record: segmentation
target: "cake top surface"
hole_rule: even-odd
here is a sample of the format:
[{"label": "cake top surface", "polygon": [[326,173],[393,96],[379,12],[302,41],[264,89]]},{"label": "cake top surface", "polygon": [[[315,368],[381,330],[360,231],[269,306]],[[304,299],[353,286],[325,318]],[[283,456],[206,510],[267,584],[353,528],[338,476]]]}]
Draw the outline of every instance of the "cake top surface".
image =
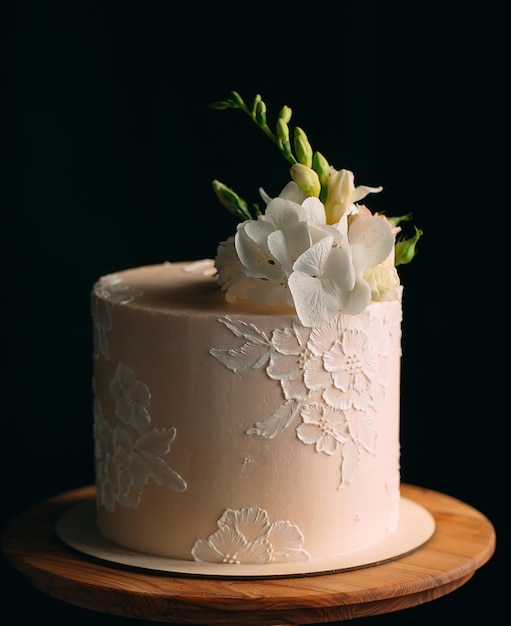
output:
[{"label": "cake top surface", "polygon": [[283,303],[275,307],[270,307],[248,300],[240,300],[232,304],[228,303],[219,288],[215,276],[214,262],[210,259],[192,262],[167,262],[133,268],[106,275],[99,279],[94,286],[94,294],[105,301],[124,305],[129,303],[132,308],[166,314],[170,312],[195,313],[203,311],[209,315],[225,315],[244,312],[253,315],[287,314],[294,316],[294,310],[288,305]]}]

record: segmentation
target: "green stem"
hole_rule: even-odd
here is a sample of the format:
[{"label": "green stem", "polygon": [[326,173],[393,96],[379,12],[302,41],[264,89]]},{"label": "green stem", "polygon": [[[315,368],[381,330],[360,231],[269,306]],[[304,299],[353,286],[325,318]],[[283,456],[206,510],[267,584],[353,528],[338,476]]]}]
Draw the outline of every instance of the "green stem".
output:
[{"label": "green stem", "polygon": [[264,123],[258,119],[256,113],[257,103],[260,98],[255,99],[253,110],[249,109],[239,94],[238,94],[230,101],[234,108],[238,108],[251,118],[254,123],[265,133],[270,140],[276,144],[284,156],[291,164],[295,164],[297,161],[292,153],[291,146],[289,142],[280,143],[277,136],[276,136],[269,127],[265,120]]}]

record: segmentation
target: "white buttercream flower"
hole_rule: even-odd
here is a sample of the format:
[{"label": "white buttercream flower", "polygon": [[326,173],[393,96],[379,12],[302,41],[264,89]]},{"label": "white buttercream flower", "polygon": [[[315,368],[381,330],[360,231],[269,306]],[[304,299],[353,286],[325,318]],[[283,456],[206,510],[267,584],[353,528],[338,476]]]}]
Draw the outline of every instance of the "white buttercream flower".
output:
[{"label": "white buttercream flower", "polygon": [[122,425],[118,424],[112,428],[105,419],[99,399],[95,398],[94,407],[95,471],[96,469],[99,502],[109,511],[113,511],[117,503],[127,507],[136,508],[139,504],[143,490],[150,478],[159,485],[180,492],[187,489],[187,482],[167,464],[164,458],[169,452],[176,435],[176,428],[147,428],[140,436],[135,435]]},{"label": "white buttercream flower", "polygon": [[139,432],[143,432],[150,423],[151,419],[147,409],[150,403],[150,394],[149,390],[145,384],[137,380],[132,369],[127,366],[123,363],[119,362],[112,380],[109,387],[111,394],[116,404],[116,408],[115,412],[117,416],[124,424],[128,424],[132,426]]},{"label": "white buttercream flower", "polygon": [[247,507],[237,510],[227,509],[218,521],[218,530],[206,539],[198,539],[192,549],[192,556],[196,561],[235,564],[243,563],[250,564],[274,562],[301,561],[310,559],[309,554],[302,549],[304,538],[299,529],[288,521],[279,520],[270,524],[268,513],[259,507]]},{"label": "white buttercream flower", "polygon": [[305,365],[311,355],[307,347],[307,343],[311,330],[301,325],[296,324],[291,328],[287,328],[283,330],[277,329],[272,334],[272,345],[275,349],[271,352],[269,365],[266,370],[269,377],[275,380],[279,380],[286,400],[297,400],[301,401],[309,394],[304,382]]},{"label": "white buttercream flower", "polygon": [[343,412],[321,404],[305,405],[301,412],[303,423],[297,427],[296,432],[299,439],[306,444],[313,444],[317,452],[323,452],[330,456],[335,453],[339,445],[345,442],[349,438],[347,427],[346,417]]},{"label": "white buttercream flower", "polygon": [[365,333],[359,329],[347,328],[339,339],[323,357],[324,368],[331,374],[333,385],[325,390],[323,396],[329,405],[342,410],[346,410],[353,407],[357,409],[366,409],[371,403],[372,382],[377,368],[377,359],[374,350]]}]

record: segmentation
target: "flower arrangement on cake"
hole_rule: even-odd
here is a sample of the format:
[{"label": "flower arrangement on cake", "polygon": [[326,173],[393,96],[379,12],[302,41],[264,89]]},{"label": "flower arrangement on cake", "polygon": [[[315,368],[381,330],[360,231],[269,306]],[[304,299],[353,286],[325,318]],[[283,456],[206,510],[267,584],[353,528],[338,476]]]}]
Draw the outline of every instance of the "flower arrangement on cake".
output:
[{"label": "flower arrangement on cake", "polygon": [[409,214],[393,217],[373,213],[359,202],[369,194],[381,192],[382,187],[356,186],[353,172],[345,169],[336,170],[319,151],[314,151],[305,132],[299,127],[294,128],[292,145],[290,125],[292,110],[287,106],[281,107],[273,132],[268,124],[266,105],[258,94],[249,108],[238,92],[232,91],[229,98],[211,105],[216,109],[239,109],[249,116],[276,145],[290,164],[290,180],[277,197],[271,198],[261,187],[260,194],[266,206],[263,212],[256,203],[250,210],[247,202],[232,189],[218,180],[213,180],[213,188],[221,203],[241,220],[235,234],[219,245],[215,262],[219,282],[229,303],[242,298],[270,306],[283,302],[292,306],[304,327],[323,327],[340,311],[354,316],[365,310],[370,301],[400,300],[402,291],[396,267],[410,262],[416,254],[416,245],[423,232],[415,226],[413,236],[403,237],[400,224],[411,219]]}]

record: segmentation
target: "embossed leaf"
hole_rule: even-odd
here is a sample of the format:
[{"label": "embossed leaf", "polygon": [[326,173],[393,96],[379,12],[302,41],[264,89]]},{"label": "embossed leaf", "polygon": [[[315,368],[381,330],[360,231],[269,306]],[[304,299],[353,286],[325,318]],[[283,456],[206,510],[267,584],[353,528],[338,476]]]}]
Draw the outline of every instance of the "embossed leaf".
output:
[{"label": "embossed leaf", "polygon": [[175,427],[161,429],[153,428],[147,431],[138,438],[135,446],[142,455],[148,454],[152,456],[163,456],[169,452],[171,445],[175,438],[177,432]]},{"label": "embossed leaf", "polygon": [[236,373],[242,373],[249,369],[256,369],[262,366],[269,359],[271,352],[271,347],[268,345],[255,344],[251,342],[247,342],[239,348],[226,350],[211,348],[210,352],[218,361]]},{"label": "embossed leaf", "polygon": [[273,438],[288,426],[294,418],[300,405],[300,403],[293,400],[289,400],[283,404],[270,416],[264,420],[258,422],[251,428],[246,431],[246,434],[251,435],[258,435],[268,439]]},{"label": "embossed leaf", "polygon": [[168,466],[162,458],[169,450],[172,442],[176,435],[176,428],[162,429],[158,429],[154,428],[147,432],[138,439],[136,443],[136,450],[145,463],[147,473],[158,485],[166,487],[179,492],[186,490],[187,484],[185,480],[174,470]]},{"label": "embossed leaf", "polygon": [[228,317],[224,317],[219,319],[234,335],[247,340],[243,345],[238,348],[230,349],[218,349],[214,348],[210,349],[210,353],[221,363],[236,373],[242,373],[249,369],[255,369],[260,367],[268,360],[272,350],[272,345],[265,334],[261,332],[252,324],[248,324],[239,320],[232,320]]},{"label": "embossed leaf", "polygon": [[130,454],[130,460],[129,471],[125,473],[129,482],[129,491],[133,493],[137,494],[137,504],[138,506],[138,501],[142,494],[144,486],[147,482],[148,478],[147,472],[142,459],[137,454]]},{"label": "embossed leaf", "polygon": [[361,447],[368,452],[372,454],[376,454],[376,443],[377,435],[374,422],[369,415],[359,412],[350,412],[347,416],[349,428],[349,431],[357,447]]},{"label": "embossed leaf", "polygon": [[256,344],[265,345],[269,345],[270,342],[267,336],[253,325],[239,320],[233,320],[228,317],[225,317],[218,320],[230,329],[232,333],[239,337],[242,337]]},{"label": "embossed leaf", "polygon": [[145,455],[144,458],[149,476],[159,485],[181,493],[187,489],[187,483],[179,474],[165,463],[161,457],[153,457],[149,455]]},{"label": "embossed leaf", "polygon": [[360,453],[358,448],[351,439],[343,443],[342,452],[341,477],[341,481],[338,487],[339,489],[345,486],[350,485],[356,473],[360,460]]},{"label": "embossed leaf", "polygon": [[296,355],[301,353],[306,345],[310,331],[309,329],[294,323],[293,328],[277,329],[272,333],[272,342],[276,350],[280,353],[286,355]]}]

